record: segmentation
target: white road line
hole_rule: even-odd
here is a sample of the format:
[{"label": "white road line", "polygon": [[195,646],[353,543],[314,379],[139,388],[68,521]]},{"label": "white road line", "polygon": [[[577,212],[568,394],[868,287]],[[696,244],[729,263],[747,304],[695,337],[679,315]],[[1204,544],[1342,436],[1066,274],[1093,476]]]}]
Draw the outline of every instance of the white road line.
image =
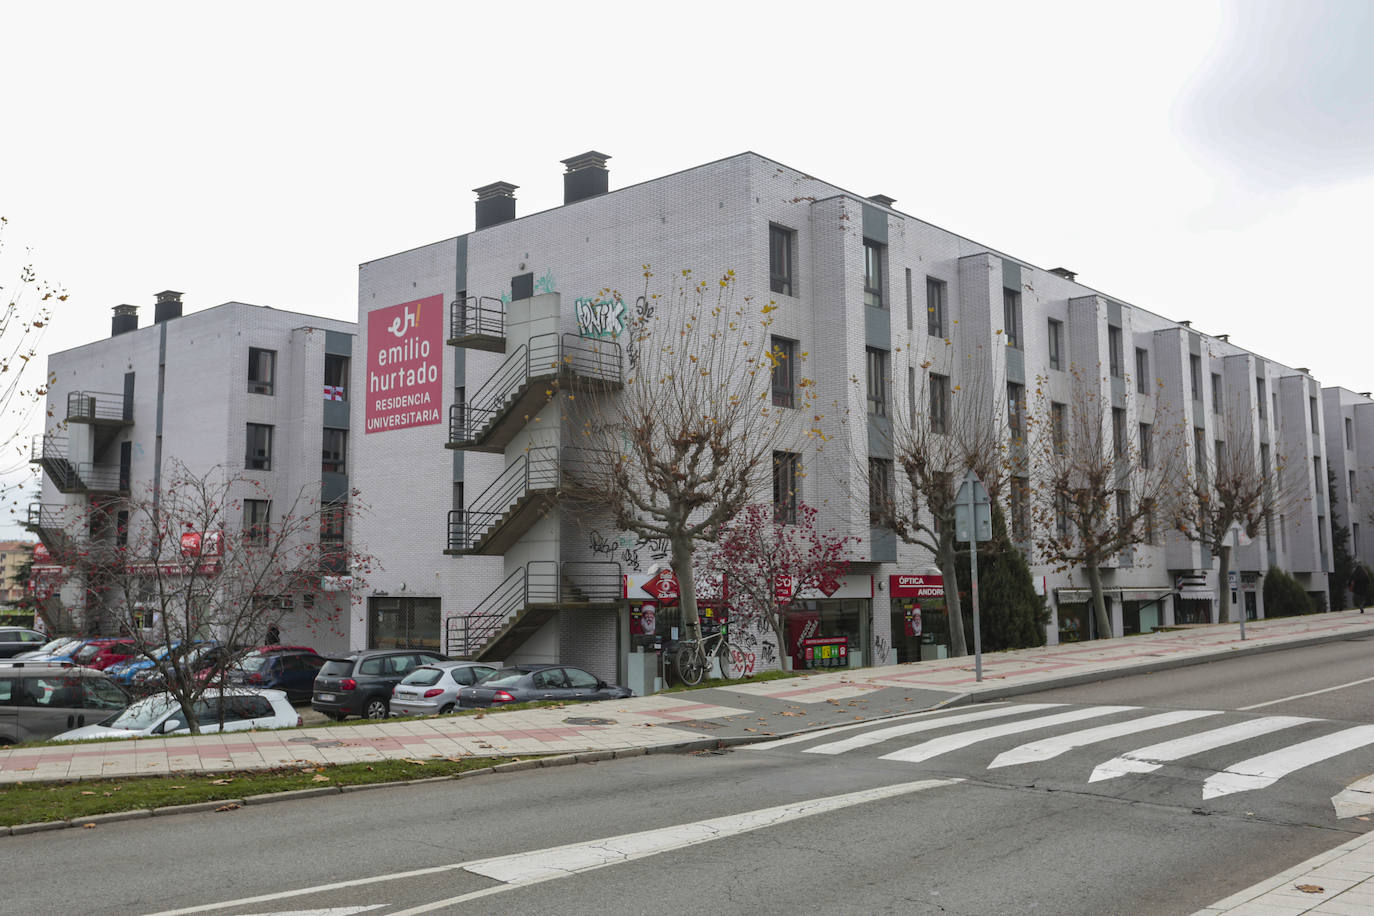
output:
[{"label": "white road line", "polygon": [[919,762],[984,741],[1026,731],[1139,709],[1132,706],[1097,706],[1078,709],[1062,713],[968,731],[932,739],[914,746],[883,755],[879,759],[906,762]]},{"label": "white road line", "polygon": [[356,914],[366,912],[384,907],[388,904],[371,904],[373,905],[350,906],[303,910],[275,911],[253,914],[246,914],[246,916],[356,916]]},{"label": "white road line", "polygon": [[989,769],[1042,761],[1057,757],[1073,749],[1127,735],[1220,714],[1217,710],[1182,710],[1163,713],[1129,721],[1077,731],[1068,734],[1027,743],[1002,753],[989,764]]},{"label": "white road line", "polygon": [[1026,704],[952,715],[942,718],[878,729],[853,737],[807,749],[804,753],[833,755],[877,744],[889,739],[964,723],[1014,715],[1018,713],[1060,707],[1064,704],[1043,704]]},{"label": "white road line", "polygon": [[1367,776],[1351,784],[1331,798],[1335,814],[1338,819],[1374,814],[1374,776]]},{"label": "white road line", "polygon": [[1247,711],[1294,700],[1304,698],[1363,684],[1374,681],[1374,677],[1370,677],[1334,686],[1264,702],[1238,708],[1237,711]]},{"label": "white road line", "polygon": [[461,869],[511,882],[392,914],[396,916],[426,912],[514,888],[707,842],[851,806],[960,783],[960,778],[919,780],[804,801],[670,827],[517,854],[399,872],[159,912],[151,916],[177,916],[222,910],[410,878],[436,875]]},{"label": "white road line", "polygon": [[1204,782],[1203,793],[1204,800],[1239,792],[1265,788],[1283,777],[1308,766],[1374,743],[1374,725],[1362,725],[1296,744],[1271,753],[1244,760],[1212,775]]},{"label": "white road line", "polygon": [[1135,773],[1148,773],[1159,769],[1166,763],[1287,728],[1319,720],[1303,717],[1278,716],[1257,718],[1134,750],[1106,762],[1095,768],[1089,779],[1090,783]]},{"label": "white road line", "polygon": [[960,779],[930,779],[881,787],[636,833],[474,862],[464,866],[467,871],[502,881],[502,885],[425,904],[391,914],[395,916],[409,916],[448,908],[467,901],[512,889],[585,872],[721,839],[856,805],[959,783]]},{"label": "white road line", "polygon": [[[873,727],[875,723],[870,721],[827,728],[775,740],[739,746],[736,750],[769,750],[779,747],[808,741],[854,730]],[[940,714],[947,714],[950,710],[942,708],[887,718],[879,721],[885,722],[904,721],[919,718],[924,718]],[[998,703],[978,704],[982,707],[1000,706],[1004,704]]]}]

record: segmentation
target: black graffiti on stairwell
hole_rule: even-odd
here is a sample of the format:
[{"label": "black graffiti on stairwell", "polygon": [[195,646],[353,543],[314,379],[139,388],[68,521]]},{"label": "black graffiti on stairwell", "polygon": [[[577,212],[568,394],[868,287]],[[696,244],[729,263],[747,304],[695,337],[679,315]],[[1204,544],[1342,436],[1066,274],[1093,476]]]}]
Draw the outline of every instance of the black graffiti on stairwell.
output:
[{"label": "black graffiti on stairwell", "polygon": [[872,664],[880,665],[886,664],[891,652],[891,643],[889,639],[881,635],[874,635],[873,646],[874,657]]}]

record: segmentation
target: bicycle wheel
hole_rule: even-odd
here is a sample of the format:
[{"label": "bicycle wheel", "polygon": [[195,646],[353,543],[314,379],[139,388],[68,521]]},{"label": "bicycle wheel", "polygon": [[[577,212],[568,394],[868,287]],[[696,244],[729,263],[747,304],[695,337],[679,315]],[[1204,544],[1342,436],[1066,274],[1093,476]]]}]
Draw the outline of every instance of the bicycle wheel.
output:
[{"label": "bicycle wheel", "polygon": [[699,644],[695,643],[685,643],[678,648],[675,658],[675,666],[679,676],[684,683],[690,686],[695,686],[702,681],[707,665],[706,661]]},{"label": "bicycle wheel", "polygon": [[752,672],[748,670],[748,654],[739,647],[733,644],[722,642],[718,654],[722,676],[727,679],[739,679],[745,677]]}]

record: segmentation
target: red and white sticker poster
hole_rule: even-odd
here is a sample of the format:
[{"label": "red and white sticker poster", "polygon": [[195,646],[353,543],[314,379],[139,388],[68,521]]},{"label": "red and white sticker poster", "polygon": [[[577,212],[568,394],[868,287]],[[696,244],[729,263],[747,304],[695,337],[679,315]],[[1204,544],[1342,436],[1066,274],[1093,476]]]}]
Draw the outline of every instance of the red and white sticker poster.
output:
[{"label": "red and white sticker poster", "polygon": [[369,313],[367,320],[367,391],[365,430],[367,434],[441,423],[442,410],[443,316],[443,296],[436,296],[375,310]]}]

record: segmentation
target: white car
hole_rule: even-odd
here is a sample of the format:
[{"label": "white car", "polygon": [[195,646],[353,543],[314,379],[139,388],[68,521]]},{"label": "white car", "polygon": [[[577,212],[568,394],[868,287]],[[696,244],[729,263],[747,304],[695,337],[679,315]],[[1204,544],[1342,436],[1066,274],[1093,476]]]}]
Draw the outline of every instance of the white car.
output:
[{"label": "white car", "polygon": [[[253,729],[266,729],[301,726],[303,720],[292,707],[283,691],[267,689],[230,688],[222,690],[208,690],[194,705],[202,734]],[[128,738],[191,733],[180,706],[171,694],[164,692],[147,697],[134,703],[117,716],[101,724],[74,729],[57,735],[51,740],[76,741],[100,738]]]},{"label": "white car", "polygon": [[394,687],[389,707],[391,716],[425,716],[452,712],[457,707],[458,690],[478,683],[497,671],[497,667],[469,661],[436,661],[416,668]]}]

